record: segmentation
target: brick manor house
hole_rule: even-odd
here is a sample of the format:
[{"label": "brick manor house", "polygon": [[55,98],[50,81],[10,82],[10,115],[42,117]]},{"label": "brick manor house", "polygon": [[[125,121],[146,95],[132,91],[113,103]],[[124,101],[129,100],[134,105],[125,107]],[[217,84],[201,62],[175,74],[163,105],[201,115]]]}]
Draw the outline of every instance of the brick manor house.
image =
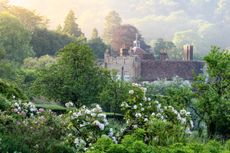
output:
[{"label": "brick manor house", "polygon": [[117,71],[117,75],[119,79],[133,82],[143,81],[147,81],[151,82],[159,79],[163,79],[170,80],[174,77],[177,76],[186,80],[193,80],[194,73],[195,74],[203,73],[204,62],[200,61],[193,61],[193,45],[183,45],[183,60],[170,60],[166,52],[160,52],[160,59],[156,60],[153,55],[143,50],[140,46],[140,42],[137,38],[133,43],[133,47],[131,49],[123,48],[120,49],[120,56],[115,57],[110,54],[108,50],[105,52],[104,61],[104,66],[109,69]]}]

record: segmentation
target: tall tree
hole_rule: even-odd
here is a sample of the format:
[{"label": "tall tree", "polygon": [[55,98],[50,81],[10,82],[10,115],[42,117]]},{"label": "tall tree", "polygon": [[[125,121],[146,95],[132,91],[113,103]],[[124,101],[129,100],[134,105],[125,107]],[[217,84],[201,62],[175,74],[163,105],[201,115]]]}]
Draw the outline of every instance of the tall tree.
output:
[{"label": "tall tree", "polygon": [[87,45],[83,43],[76,42],[68,45],[63,49],[59,52],[57,64],[55,64],[41,72],[42,75],[38,79],[35,83],[35,87],[39,93],[53,99],[58,100],[62,102],[66,102],[70,101],[75,102],[76,106],[87,105],[94,103],[96,103],[98,99],[97,99],[104,86],[104,82],[106,81],[106,76],[104,72],[98,67],[94,60],[94,57],[91,49]]},{"label": "tall tree", "polygon": [[111,11],[105,18],[105,25],[104,30],[103,39],[107,45],[110,45],[112,41],[112,35],[115,29],[116,28],[121,25],[122,20],[118,13],[115,11]]},{"label": "tall tree", "polygon": [[147,45],[144,41],[139,32],[137,28],[131,25],[120,25],[122,26],[117,26],[114,30],[112,36],[111,47],[117,52],[119,51],[121,47],[125,46],[125,47],[129,48],[133,46],[133,41],[135,41],[137,33],[138,35],[138,39],[140,40],[141,44],[141,48],[147,51],[149,50],[150,46]]},{"label": "tall tree", "polygon": [[94,28],[92,32],[92,34],[91,38],[88,42],[89,47],[93,50],[94,55],[99,59],[103,59],[104,57],[104,53],[107,48],[107,46],[98,35],[98,32],[96,28]]},{"label": "tall tree", "polygon": [[35,52],[37,57],[39,57],[47,54],[50,55],[55,55],[58,50],[62,48],[69,43],[74,41],[75,40],[71,37],[62,33],[45,29],[41,28],[36,28],[33,33],[31,43],[33,47],[34,52]]},{"label": "tall tree", "polygon": [[204,59],[207,65],[207,76],[201,76],[197,77],[193,84],[195,95],[198,99],[194,102],[197,109],[197,112],[206,124],[207,128],[208,136],[213,139],[216,136],[220,136],[224,138],[230,138],[230,117],[229,119],[230,113],[230,57],[230,53],[228,50],[220,51],[220,49],[216,47],[213,47],[210,53]]},{"label": "tall tree", "polygon": [[160,57],[160,52],[165,52],[169,55],[171,59],[181,59],[182,57],[182,50],[177,49],[173,42],[169,41],[165,41],[164,39],[160,38],[158,39],[154,42],[153,43],[152,45],[155,57],[159,59]]},{"label": "tall tree", "polygon": [[29,31],[25,28],[17,18],[7,13],[1,13],[0,16],[0,48],[1,48],[6,51],[5,58],[6,59],[12,60],[18,62],[22,62],[24,58],[29,56],[33,55],[32,47],[31,47],[30,43],[31,39],[31,35]]},{"label": "tall tree", "polygon": [[74,11],[70,10],[65,19],[64,23],[63,32],[66,34],[71,35],[69,36],[80,37],[82,34],[83,36],[83,34],[80,29],[77,23],[76,24],[76,19]]},{"label": "tall tree", "polygon": [[9,12],[18,18],[21,23],[29,30],[32,31],[36,28],[45,28],[47,26],[48,20],[44,17],[36,14],[36,12],[32,11],[29,10],[21,7],[16,6],[12,6],[8,9],[8,13]]},{"label": "tall tree", "polygon": [[91,39],[95,39],[99,37],[98,35],[98,31],[95,27],[92,32]]}]

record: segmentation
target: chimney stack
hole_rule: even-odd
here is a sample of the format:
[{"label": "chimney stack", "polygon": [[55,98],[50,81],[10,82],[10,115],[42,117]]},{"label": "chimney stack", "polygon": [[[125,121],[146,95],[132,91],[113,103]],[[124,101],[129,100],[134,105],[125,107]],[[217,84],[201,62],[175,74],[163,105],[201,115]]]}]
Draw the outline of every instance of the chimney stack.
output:
[{"label": "chimney stack", "polygon": [[184,45],[183,48],[183,52],[184,60],[187,61],[193,60],[193,46],[191,45]]},{"label": "chimney stack", "polygon": [[125,48],[121,48],[120,51],[120,56],[128,56],[129,54],[129,50]]}]

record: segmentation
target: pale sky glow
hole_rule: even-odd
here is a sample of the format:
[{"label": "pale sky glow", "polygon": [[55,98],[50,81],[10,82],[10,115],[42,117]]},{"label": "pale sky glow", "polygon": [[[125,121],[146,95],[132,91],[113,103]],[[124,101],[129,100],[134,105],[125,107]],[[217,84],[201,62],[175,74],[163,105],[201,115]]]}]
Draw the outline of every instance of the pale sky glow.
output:
[{"label": "pale sky glow", "polygon": [[[114,10],[118,12],[122,18],[124,24],[132,24],[138,28],[146,40],[150,40],[159,38],[163,38],[169,40],[174,40],[176,33],[186,33],[186,31],[191,31],[201,38],[206,37],[205,35],[211,31],[212,31],[211,36],[208,41],[213,44],[214,43],[223,47],[230,46],[230,33],[229,29],[230,21],[230,12],[228,8],[230,8],[230,0],[9,0],[11,4],[25,7],[29,9],[36,10],[37,13],[50,19],[50,23],[49,24],[50,28],[55,29],[58,24],[63,24],[64,19],[70,9],[74,11],[77,17],[77,22],[84,33],[89,37],[93,28],[98,28],[100,36],[102,34],[104,26],[104,19],[110,10]],[[218,40],[222,38],[222,42]]]},{"label": "pale sky glow", "polygon": [[74,10],[77,17],[77,22],[84,33],[88,36],[90,35],[92,29],[96,27],[97,28],[98,28],[101,33],[104,25],[104,18],[107,13],[111,10],[106,4],[106,0],[54,0],[10,0],[10,4],[21,6],[34,10],[39,14],[43,16],[46,16],[49,20],[49,24],[50,28],[54,29],[56,28],[58,24],[63,24],[64,19],[70,9]]}]

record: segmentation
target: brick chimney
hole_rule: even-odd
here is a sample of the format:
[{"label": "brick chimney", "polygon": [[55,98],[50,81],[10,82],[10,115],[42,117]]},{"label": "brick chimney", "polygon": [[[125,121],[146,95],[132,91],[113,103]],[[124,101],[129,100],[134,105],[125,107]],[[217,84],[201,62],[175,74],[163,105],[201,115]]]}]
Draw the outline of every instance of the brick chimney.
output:
[{"label": "brick chimney", "polygon": [[193,60],[193,46],[191,45],[184,45],[183,48],[183,57],[185,61],[188,61]]},{"label": "brick chimney", "polygon": [[120,51],[120,56],[128,56],[129,54],[129,50],[126,48],[121,48]]}]

